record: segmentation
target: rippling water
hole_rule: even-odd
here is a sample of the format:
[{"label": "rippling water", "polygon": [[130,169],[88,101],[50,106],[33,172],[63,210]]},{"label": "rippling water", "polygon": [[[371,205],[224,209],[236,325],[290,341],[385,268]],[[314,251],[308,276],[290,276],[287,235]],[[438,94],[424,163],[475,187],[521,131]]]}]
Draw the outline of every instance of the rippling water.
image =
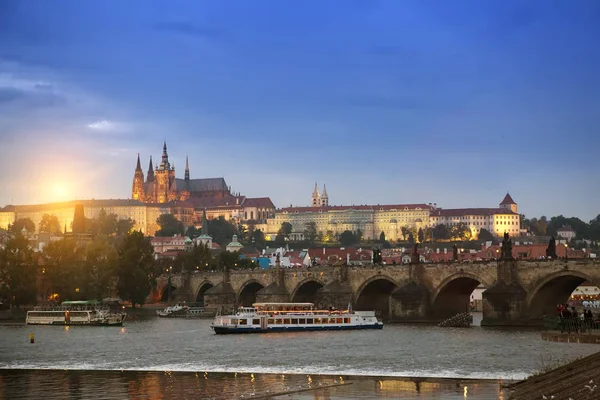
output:
[{"label": "rippling water", "polygon": [[[0,325],[0,369],[16,369],[112,370],[116,372],[78,374],[72,371],[56,380],[67,387],[73,382],[83,381],[88,389],[102,384],[102,379],[115,380],[114,387],[148,385],[158,379],[163,386],[167,379],[184,382],[183,387],[195,387],[196,372],[202,378],[205,372],[211,377],[217,372],[255,373],[256,380],[276,374],[285,374],[293,379],[290,374],[299,374],[300,380],[295,385],[308,384],[306,376],[319,374],[399,377],[460,378],[493,379],[492,389],[497,399],[497,380],[521,379],[557,360],[563,361],[600,351],[600,346],[543,342],[538,331],[495,329],[476,327],[461,329],[411,325],[388,325],[381,331],[312,332],[217,336],[210,330],[210,320],[152,319],[127,322],[125,327],[71,327],[12,325]],[[329,391],[355,390],[362,385],[377,385],[377,380],[371,379]],[[21,371],[18,379],[40,382],[43,375]],[[229,373],[217,377],[230,386],[237,381]],[[137,372],[129,375],[119,371],[163,371],[155,374]],[[415,385],[410,381],[387,379],[400,385]],[[29,344],[29,332],[35,333],[35,344]],[[3,386],[7,385],[7,371],[3,371]],[[452,388],[453,393],[464,389],[460,385]],[[168,371],[174,379],[164,375],[164,371]],[[194,373],[176,375],[177,371]],[[253,389],[243,386],[244,392]]]}]

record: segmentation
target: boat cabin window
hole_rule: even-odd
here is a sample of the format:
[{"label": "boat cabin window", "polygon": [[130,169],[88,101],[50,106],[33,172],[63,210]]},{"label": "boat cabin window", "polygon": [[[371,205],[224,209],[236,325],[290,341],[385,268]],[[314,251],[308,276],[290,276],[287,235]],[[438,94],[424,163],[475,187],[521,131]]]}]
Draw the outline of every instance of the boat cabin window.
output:
[{"label": "boat cabin window", "polygon": [[238,319],[231,319],[231,324],[236,325],[238,324]]},{"label": "boat cabin window", "polygon": [[312,324],[314,323],[312,318],[307,318],[306,321],[307,324]]},{"label": "boat cabin window", "polygon": [[252,322],[253,325],[260,325],[260,319],[253,319]]},{"label": "boat cabin window", "polygon": [[282,318],[278,318],[275,320],[277,325],[282,324],[283,324],[283,320]]},{"label": "boat cabin window", "polygon": [[293,319],[295,318],[291,319],[291,324],[298,324],[298,319]]},{"label": "boat cabin window", "polygon": [[344,318],[344,323],[350,323],[350,318]]},{"label": "boat cabin window", "polygon": [[239,325],[247,325],[247,319],[239,319]]},{"label": "boat cabin window", "polygon": [[322,323],[322,319],[320,318],[315,318],[314,320],[314,324],[320,324]]},{"label": "boat cabin window", "polygon": [[268,324],[271,325],[275,324],[274,323],[274,319],[273,318],[269,318],[268,320]]},{"label": "boat cabin window", "polygon": [[298,322],[300,324],[306,324],[306,319],[299,319]]},{"label": "boat cabin window", "polygon": [[290,324],[291,322],[292,321],[288,318],[287,318],[285,319],[284,320],[284,324]]}]

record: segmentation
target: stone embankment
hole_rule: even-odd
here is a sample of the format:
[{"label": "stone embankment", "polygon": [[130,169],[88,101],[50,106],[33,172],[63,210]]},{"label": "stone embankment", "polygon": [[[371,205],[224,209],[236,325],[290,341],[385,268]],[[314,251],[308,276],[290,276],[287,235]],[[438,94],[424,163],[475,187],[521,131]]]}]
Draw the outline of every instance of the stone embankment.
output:
[{"label": "stone embankment", "polygon": [[572,400],[596,400],[600,399],[600,352],[575,361],[542,374],[530,377],[526,380],[511,385],[507,388],[510,391],[509,400],[529,400],[533,399]]}]

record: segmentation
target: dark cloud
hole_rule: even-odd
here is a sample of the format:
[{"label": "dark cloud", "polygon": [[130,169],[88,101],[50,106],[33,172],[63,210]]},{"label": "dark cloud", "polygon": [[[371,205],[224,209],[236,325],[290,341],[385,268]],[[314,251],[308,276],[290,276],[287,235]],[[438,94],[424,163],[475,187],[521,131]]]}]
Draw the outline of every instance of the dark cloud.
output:
[{"label": "dark cloud", "polygon": [[40,90],[27,91],[9,87],[0,87],[0,106],[14,105],[28,109],[54,107],[65,105],[67,102],[65,97],[55,94],[48,88],[52,85],[40,85]]},{"label": "dark cloud", "polygon": [[222,30],[214,28],[183,21],[177,22],[162,22],[153,26],[158,31],[184,35],[188,36],[199,37],[214,40],[221,39],[225,36]]}]

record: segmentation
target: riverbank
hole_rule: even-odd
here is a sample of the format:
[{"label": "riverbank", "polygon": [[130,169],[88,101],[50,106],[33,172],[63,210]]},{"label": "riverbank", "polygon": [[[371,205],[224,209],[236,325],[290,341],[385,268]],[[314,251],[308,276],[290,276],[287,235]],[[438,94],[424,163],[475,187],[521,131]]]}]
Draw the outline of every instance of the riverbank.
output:
[{"label": "riverbank", "polygon": [[542,334],[542,339],[548,341],[552,342],[571,343],[594,344],[600,344],[600,332],[590,333],[568,333],[557,331],[543,331]]},{"label": "riverbank", "polygon": [[372,376],[247,373],[233,373],[128,371],[54,370],[0,370],[0,394],[7,398],[23,397],[30,398],[42,397],[48,400],[53,400],[66,397],[86,398],[101,389],[105,399],[131,399],[157,397],[164,399],[190,399],[194,398],[211,399],[294,399],[299,400],[325,398],[333,400],[348,399],[417,398],[421,400],[444,398],[456,398],[466,396],[470,399],[477,400],[497,399],[499,394],[504,393],[504,382],[495,380],[425,378],[396,378]]}]

